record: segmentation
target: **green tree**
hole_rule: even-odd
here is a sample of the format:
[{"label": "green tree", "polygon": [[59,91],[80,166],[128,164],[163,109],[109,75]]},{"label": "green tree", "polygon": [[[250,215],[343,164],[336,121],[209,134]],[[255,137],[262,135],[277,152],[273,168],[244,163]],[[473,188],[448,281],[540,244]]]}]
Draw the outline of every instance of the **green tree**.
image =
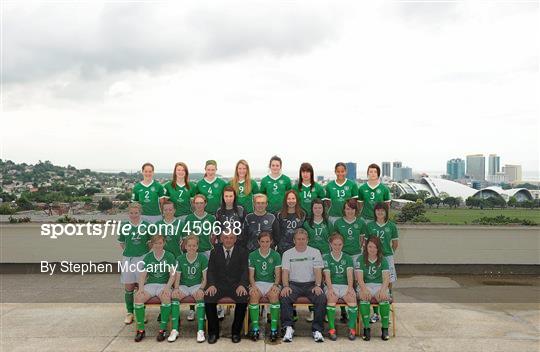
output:
[{"label": "green tree", "polygon": [[412,203],[409,203],[404,206],[401,210],[401,212],[397,215],[396,220],[399,222],[404,222],[411,221],[415,218],[419,218],[425,214],[426,210],[424,204],[421,202],[416,202]]},{"label": "green tree", "polygon": [[507,204],[509,207],[513,207],[515,208],[517,204],[517,200],[515,196],[511,196],[513,197],[510,197],[507,203]]}]

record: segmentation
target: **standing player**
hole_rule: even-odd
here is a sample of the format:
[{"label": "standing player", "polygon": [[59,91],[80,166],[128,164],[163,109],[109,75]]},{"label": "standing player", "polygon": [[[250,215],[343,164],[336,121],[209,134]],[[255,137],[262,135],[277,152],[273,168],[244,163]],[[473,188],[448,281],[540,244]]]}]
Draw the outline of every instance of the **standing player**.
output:
[{"label": "standing player", "polygon": [[260,192],[267,195],[268,199],[268,211],[276,215],[281,209],[285,196],[285,192],[291,189],[291,181],[289,177],[281,173],[282,167],[282,160],[277,156],[273,156],[269,161],[270,174],[264,177],[261,181]]},{"label": "standing player", "polygon": [[267,297],[270,303],[271,328],[270,339],[273,342],[277,340],[278,334],[278,324],[280,308],[279,297],[281,290],[280,284],[281,280],[281,256],[275,250],[271,249],[272,241],[271,233],[265,232],[261,232],[259,236],[259,248],[249,254],[249,273],[250,287],[249,292],[250,296],[249,313],[251,324],[251,336],[254,341],[258,340],[259,336],[259,302],[262,297]]},{"label": "standing player", "polygon": [[319,184],[315,182],[314,177],[314,171],[312,165],[309,163],[302,163],[300,167],[298,183],[295,187],[295,189],[298,193],[300,201],[300,205],[305,212],[307,217],[311,216],[311,204],[314,199],[323,199],[325,196],[325,192],[323,187]]},{"label": "standing player", "polygon": [[221,197],[222,192],[227,183],[223,179],[216,177],[217,165],[216,160],[207,160],[205,166],[205,174],[202,180],[197,183],[197,189],[196,193],[204,195],[208,203],[206,211],[211,214],[214,215],[220,205]]},{"label": "standing player", "polygon": [[216,233],[219,233],[219,227],[214,216],[206,212],[207,202],[205,196],[201,194],[194,195],[193,202],[194,212],[186,217],[186,219],[182,229],[182,237],[185,237],[191,234],[193,234],[199,237],[199,241],[198,252],[201,253],[208,258],[215,242],[215,237]]},{"label": "standing player", "polygon": [[365,341],[370,340],[370,308],[372,297],[378,302],[381,314],[381,321],[382,331],[381,336],[382,340],[389,340],[388,332],[390,307],[389,302],[390,296],[388,290],[390,275],[388,264],[382,253],[382,249],[379,241],[377,237],[372,237],[367,240],[365,247],[364,255],[360,256],[356,264],[356,278],[359,286],[358,290],[360,302],[360,310],[364,328],[362,337]]},{"label": "standing player", "polygon": [[194,298],[196,302],[197,320],[197,342],[205,342],[204,325],[205,318],[204,295],[204,289],[206,285],[206,276],[208,264],[208,260],[205,256],[198,253],[198,237],[194,235],[188,235],[185,240],[185,247],[187,252],[177,257],[177,269],[173,293],[172,294],[172,331],[167,341],[174,342],[178,336],[180,311],[180,301],[186,297],[190,296]]},{"label": "standing player", "polygon": [[239,205],[243,207],[247,215],[248,214],[253,212],[253,196],[259,192],[259,188],[256,182],[251,178],[249,164],[244,160],[239,160],[236,165],[235,173],[232,179],[229,184],[233,187],[238,197],[237,201]]},{"label": "standing player", "polygon": [[376,164],[370,164],[367,171],[368,181],[359,187],[358,196],[358,201],[362,204],[361,216],[366,223],[374,220],[374,205],[378,202],[383,202],[390,203],[390,190],[384,184],[380,182],[380,167]]},{"label": "standing player", "polygon": [[237,236],[241,236],[242,230],[246,215],[244,208],[237,204],[237,197],[233,187],[231,186],[226,186],[222,193],[222,199],[220,208],[216,211],[216,218],[217,222],[221,228],[221,232],[227,234],[233,234]]},{"label": "standing player", "polygon": [[342,216],[343,206],[346,200],[353,198],[356,200],[358,193],[358,187],[355,180],[347,180],[346,175],[347,169],[345,164],[339,161],[335,166],[336,180],[330,182],[326,185],[325,192],[325,200],[329,201],[330,205],[328,216],[329,221],[333,224],[338,219]]},{"label": "standing player", "polygon": [[165,250],[171,253],[177,258],[181,253],[182,230],[181,223],[180,219],[175,219],[174,215],[175,213],[175,209],[174,204],[170,201],[166,200],[163,204],[163,219],[159,221],[155,224],[158,228],[160,233],[164,236],[165,240]]},{"label": "standing player", "polygon": [[[376,220],[367,224],[367,238],[374,237],[378,237],[382,247],[383,255],[387,261],[390,273],[390,278],[389,289],[391,294],[392,285],[397,279],[397,274],[395,267],[393,255],[398,246],[398,238],[399,240],[398,230],[394,222],[389,220],[388,207],[388,203],[379,202],[375,204],[374,211],[375,219]],[[373,323],[379,320],[378,309],[374,308],[374,313],[370,320]]]},{"label": "standing player", "polygon": [[356,300],[356,294],[354,290],[354,286],[353,262],[350,256],[342,252],[343,244],[343,238],[340,234],[336,233],[330,236],[331,252],[323,256],[324,267],[325,287],[325,291],[327,298],[327,314],[329,326],[329,338],[334,341],[338,339],[335,328],[335,305],[341,297],[347,304],[349,335],[349,340],[354,340],[356,337],[356,323],[358,310]]},{"label": "standing player", "polygon": [[164,188],[165,195],[170,201],[174,203],[175,208],[175,212],[174,216],[183,221],[188,214],[192,213],[191,200],[196,193],[196,184],[189,181],[189,173],[187,165],[182,162],[175,163],[172,180],[165,183]]},{"label": "standing player", "polygon": [[142,261],[144,256],[148,251],[148,242],[150,239],[147,229],[149,223],[141,220],[141,205],[138,203],[131,203],[128,208],[129,221],[120,225],[120,234],[118,241],[123,251],[123,256],[122,260],[124,269],[121,273],[121,283],[124,283],[125,293],[124,297],[127,313],[124,324],[132,324],[134,317],[134,290],[138,281],[139,274],[138,267],[138,263]]},{"label": "standing player", "polygon": [[139,277],[139,289],[135,298],[135,310],[137,325],[137,330],[135,342],[140,342],[145,336],[145,303],[153,297],[159,297],[161,302],[160,314],[161,318],[160,325],[160,329],[156,338],[160,342],[164,340],[167,336],[166,330],[171,310],[171,288],[174,282],[175,275],[176,260],[172,254],[164,250],[165,239],[160,235],[153,235],[150,241],[152,250],[145,255],[143,260],[144,264],[144,268]]},{"label": "standing player", "polygon": [[300,206],[297,193],[293,190],[288,190],[285,195],[282,208],[278,214],[277,219],[279,226],[279,233],[277,241],[277,249],[280,254],[282,254],[289,249],[294,247],[294,234],[297,229],[303,226],[305,219],[305,213]]},{"label": "standing player", "polygon": [[259,248],[258,240],[260,232],[269,232],[272,237],[273,243],[276,243],[279,233],[279,225],[274,214],[267,212],[267,196],[263,194],[256,194],[254,197],[254,212],[247,215],[244,222],[243,233],[239,244],[251,252]]},{"label": "standing player", "polygon": [[142,219],[150,223],[155,223],[162,218],[160,206],[160,199],[165,196],[164,188],[161,184],[153,179],[154,175],[154,166],[150,163],[145,163],[142,167],[143,180],[134,186],[132,192],[132,201],[141,203],[142,209]]},{"label": "standing player", "polygon": [[327,221],[325,213],[324,202],[320,199],[313,199],[311,206],[311,212],[312,214],[308,221],[304,222],[304,229],[308,232],[309,244],[310,246],[319,250],[322,255],[330,253],[329,238],[333,231],[333,226]]}]

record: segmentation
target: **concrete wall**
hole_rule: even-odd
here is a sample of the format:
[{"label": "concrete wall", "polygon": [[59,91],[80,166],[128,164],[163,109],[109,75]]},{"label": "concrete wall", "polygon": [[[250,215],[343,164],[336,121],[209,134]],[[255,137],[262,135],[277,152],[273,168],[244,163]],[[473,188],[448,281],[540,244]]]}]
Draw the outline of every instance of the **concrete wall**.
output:
[{"label": "concrete wall", "polygon": [[[400,244],[396,256],[396,263],[405,264],[507,264],[540,265],[540,228],[533,227],[444,226],[424,225],[418,226],[399,226],[400,234]],[[38,263],[42,260],[52,261],[97,262],[105,261],[112,262],[121,259],[121,251],[113,235],[102,239],[96,236],[64,236],[54,240],[40,235],[40,224],[34,223],[24,224],[0,224],[0,263]]]}]

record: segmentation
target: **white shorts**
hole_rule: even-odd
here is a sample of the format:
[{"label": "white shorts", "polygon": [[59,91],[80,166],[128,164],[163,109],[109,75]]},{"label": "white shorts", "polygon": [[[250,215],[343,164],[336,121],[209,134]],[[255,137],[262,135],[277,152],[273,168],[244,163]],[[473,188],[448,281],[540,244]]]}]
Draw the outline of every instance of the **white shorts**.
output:
[{"label": "white shorts", "polygon": [[[139,274],[140,276],[140,271],[138,270],[139,266],[142,268],[143,266],[136,264],[143,261],[144,256],[136,257],[127,257],[123,256],[122,261],[124,266],[128,268],[128,271],[121,271],[121,284],[133,284],[138,282]],[[132,268],[135,270],[130,270]]]},{"label": "white shorts", "polygon": [[157,222],[162,220],[163,219],[162,215],[142,215],[141,217],[143,221],[145,221],[149,223],[154,224]]},{"label": "white shorts", "polygon": [[[334,284],[333,287],[334,291],[338,298],[343,298],[347,293],[347,291],[348,285],[338,284]],[[326,295],[328,291],[328,287],[325,286],[324,291]]]},{"label": "white shorts", "polygon": [[[383,284],[373,283],[367,283],[366,286],[370,292],[373,298],[374,298],[379,291],[382,285]],[[357,288],[357,293],[360,293],[360,287]],[[389,293],[387,290],[386,294],[389,295]]]},{"label": "white shorts", "polygon": [[395,267],[394,260],[393,256],[385,256],[389,266],[390,276],[390,282],[392,283],[396,281],[397,279],[397,273]]},{"label": "white shorts", "polygon": [[198,284],[191,286],[181,285],[180,284],[179,289],[184,295],[193,297],[196,291],[200,288],[200,284]]},{"label": "white shorts", "polygon": [[159,297],[166,285],[167,284],[150,283],[152,284],[145,284],[144,287],[144,291],[150,295],[152,297],[157,296],[155,297]]},{"label": "white shorts", "polygon": [[272,287],[273,285],[273,283],[257,281],[255,283],[257,287],[260,291],[263,297],[265,297]]}]

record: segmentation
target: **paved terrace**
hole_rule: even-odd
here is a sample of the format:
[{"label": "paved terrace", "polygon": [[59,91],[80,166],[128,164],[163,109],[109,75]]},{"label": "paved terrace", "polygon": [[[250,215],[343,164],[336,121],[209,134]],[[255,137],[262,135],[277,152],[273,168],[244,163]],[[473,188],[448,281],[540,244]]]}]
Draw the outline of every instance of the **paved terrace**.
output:
[{"label": "paved terrace", "polygon": [[255,343],[244,338],[241,343],[233,345],[228,337],[231,318],[227,316],[222,326],[222,337],[216,345],[195,342],[195,322],[186,322],[186,311],[182,311],[181,336],[175,343],[155,342],[158,308],[148,308],[147,338],[140,343],[133,342],[134,326],[125,326],[122,322],[124,314],[123,295],[117,275],[90,275],[82,277],[75,275],[6,274],[0,276],[1,351],[175,351],[308,351],[312,352],[333,350],[338,351],[407,351],[538,351],[540,347],[540,280],[538,276],[491,277],[487,276],[401,276],[395,289],[397,322],[397,337],[385,342],[379,339],[380,324],[372,326],[372,340],[366,343],[360,339],[350,343],[345,336],[347,326],[337,323],[339,341],[316,344],[311,340],[309,323],[305,322],[307,310],[300,310],[294,342],[271,344],[260,341]]}]

